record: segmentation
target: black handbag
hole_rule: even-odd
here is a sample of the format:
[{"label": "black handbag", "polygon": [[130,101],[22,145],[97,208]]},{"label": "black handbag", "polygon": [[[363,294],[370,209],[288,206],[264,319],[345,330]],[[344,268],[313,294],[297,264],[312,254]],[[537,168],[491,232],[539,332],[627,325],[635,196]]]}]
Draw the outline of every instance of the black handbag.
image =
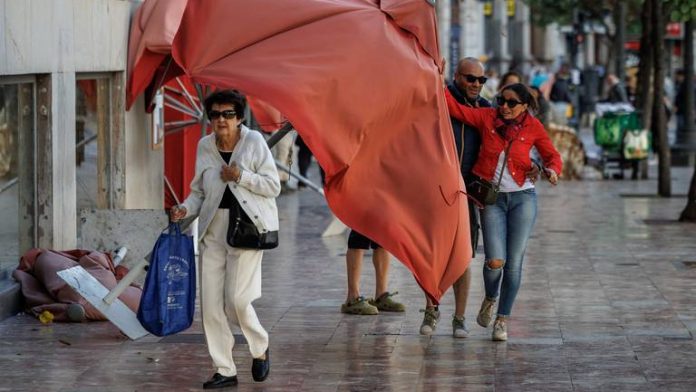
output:
[{"label": "black handbag", "polygon": [[263,250],[276,248],[279,242],[278,235],[278,231],[267,231],[263,233],[259,233],[257,227],[240,207],[237,202],[235,209],[230,208],[230,220],[227,233],[227,243],[232,247],[238,248],[257,249]]},{"label": "black handbag", "polygon": [[512,142],[509,142],[504,154],[504,160],[500,175],[496,185],[493,185],[491,182],[477,176],[472,176],[470,180],[466,182],[467,196],[472,200],[481,208],[486,205],[492,205],[496,203],[502,178],[507,162],[507,158]]}]

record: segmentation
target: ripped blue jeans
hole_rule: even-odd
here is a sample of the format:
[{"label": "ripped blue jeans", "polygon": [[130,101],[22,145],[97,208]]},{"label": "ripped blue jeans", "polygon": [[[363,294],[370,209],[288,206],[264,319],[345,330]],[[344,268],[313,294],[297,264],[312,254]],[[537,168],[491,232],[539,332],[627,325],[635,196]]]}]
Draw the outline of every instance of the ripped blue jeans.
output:
[{"label": "ripped blue jeans", "polygon": [[[509,316],[521,282],[522,264],[528,240],[530,236],[536,219],[537,209],[537,196],[534,188],[523,191],[500,193],[495,204],[485,206],[481,213],[481,218],[486,262],[483,269],[486,298],[500,298],[497,315]],[[490,268],[488,264],[491,260],[502,260],[504,264],[501,268]]]}]

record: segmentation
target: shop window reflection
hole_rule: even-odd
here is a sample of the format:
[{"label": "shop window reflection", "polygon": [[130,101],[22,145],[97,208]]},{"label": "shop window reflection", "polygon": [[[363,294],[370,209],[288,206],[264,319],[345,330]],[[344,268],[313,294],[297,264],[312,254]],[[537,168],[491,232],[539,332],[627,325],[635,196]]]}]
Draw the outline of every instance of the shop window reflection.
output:
[{"label": "shop window reflection", "polygon": [[34,122],[34,100],[32,83],[16,83],[14,84],[0,84],[0,219],[1,223],[0,228],[0,281],[8,279],[12,269],[16,268],[21,251],[19,233],[20,219],[20,155],[20,137],[30,141],[33,134]]}]

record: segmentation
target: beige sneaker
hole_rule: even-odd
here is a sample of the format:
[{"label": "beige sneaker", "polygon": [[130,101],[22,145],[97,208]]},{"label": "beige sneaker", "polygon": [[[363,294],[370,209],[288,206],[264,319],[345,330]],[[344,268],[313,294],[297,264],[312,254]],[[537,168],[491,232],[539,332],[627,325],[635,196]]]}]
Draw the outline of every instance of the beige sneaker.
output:
[{"label": "beige sneaker", "polygon": [[379,312],[378,308],[368,303],[368,302],[364,297],[360,296],[352,301],[342,304],[341,309],[342,313],[358,315],[377,315]]},{"label": "beige sneaker", "polygon": [[493,311],[493,307],[496,301],[495,299],[490,299],[486,296],[483,301],[477,317],[477,323],[482,327],[486,328],[490,325],[492,318]]},{"label": "beige sneaker", "polygon": [[453,333],[453,337],[458,338],[466,338],[469,336],[469,332],[466,326],[465,322],[465,318],[462,317],[461,319],[457,318],[456,315],[453,315],[452,323]]},{"label": "beige sneaker", "polygon": [[440,316],[440,312],[434,308],[426,308],[419,311],[424,313],[424,318],[422,324],[420,328],[420,335],[432,335],[436,329]]},{"label": "beige sneaker", "polygon": [[405,306],[401,303],[395,301],[391,298],[399,292],[388,293],[390,292],[386,292],[375,299],[369,299],[368,302],[379,310],[381,311],[396,312],[405,312]]},{"label": "beige sneaker", "polygon": [[508,337],[507,330],[507,324],[505,320],[500,318],[495,321],[493,328],[492,337],[492,341],[507,341]]}]

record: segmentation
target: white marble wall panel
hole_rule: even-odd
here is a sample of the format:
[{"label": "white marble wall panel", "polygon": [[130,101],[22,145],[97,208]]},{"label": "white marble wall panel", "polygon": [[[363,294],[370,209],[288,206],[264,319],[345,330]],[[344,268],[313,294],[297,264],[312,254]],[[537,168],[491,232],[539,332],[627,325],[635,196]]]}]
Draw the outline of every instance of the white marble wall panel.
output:
[{"label": "white marble wall panel", "polygon": [[[54,15],[55,3],[49,0],[31,0],[27,2],[27,6],[30,10],[29,19],[20,22],[29,25],[29,38],[30,46],[23,51],[27,61],[27,66],[32,69],[43,69],[49,72],[59,72],[64,70],[57,67],[56,60],[58,56],[64,55],[65,50],[56,44],[56,26]],[[59,3],[57,8],[60,9]],[[20,21],[12,21],[16,23]]]},{"label": "white marble wall panel", "polygon": [[70,6],[70,0],[64,0],[54,1],[48,0],[55,4],[53,13],[54,21],[54,37],[53,48],[57,48],[58,52],[54,57],[54,64],[57,70],[67,72],[74,70],[75,66],[75,58],[73,54],[75,51],[75,42],[74,37],[80,34],[79,30],[74,29],[72,8]]},{"label": "white marble wall panel", "polygon": [[[145,210],[141,209],[133,210],[84,210],[80,212],[81,228],[78,245],[82,249],[93,249],[106,252],[112,251],[123,245],[129,250],[122,264],[130,268],[145,258],[151,251],[160,234],[168,225],[168,217],[163,209]],[[142,282],[144,274],[138,278]]]},{"label": "white marble wall panel", "polygon": [[75,99],[65,99],[65,97],[74,97],[76,85],[74,72],[65,73],[55,73],[51,74],[52,86],[52,152],[53,174],[52,180],[53,186],[53,229],[54,235],[53,240],[55,249],[72,249],[76,247],[76,194],[75,117]]},{"label": "white marble wall panel", "polygon": [[0,31],[2,35],[0,37],[0,69],[5,69],[7,66],[7,56],[6,41],[7,31],[6,24],[5,20],[6,10],[5,2],[0,1]]},{"label": "white marble wall panel", "polygon": [[30,20],[31,8],[21,1],[4,1],[5,7],[4,19],[5,29],[3,32],[3,38],[5,41],[6,53],[5,53],[7,68],[6,70],[0,70],[0,74],[22,74],[31,73],[31,60],[30,55],[32,46],[31,33],[31,25]]},{"label": "white marble wall panel", "polygon": [[461,32],[460,37],[461,57],[474,57],[479,58],[485,54],[484,40],[485,36],[484,24],[485,18],[483,14],[483,4],[477,0],[464,0],[460,5],[460,14]]},{"label": "white marble wall panel", "polygon": [[0,38],[0,54],[3,59],[0,63],[0,74],[29,74],[76,71],[83,72],[119,71],[125,69],[130,15],[135,2],[119,0],[104,0],[100,1],[88,0],[0,0],[0,25],[4,34]]},{"label": "white marble wall panel", "polygon": [[125,176],[126,180],[126,209],[159,209],[163,208],[164,183],[163,179],[164,165],[164,147],[154,150],[150,149],[151,141],[151,127],[150,123],[151,117],[142,110],[136,110],[145,106],[142,95],[133,105],[134,109],[126,113],[125,126],[126,160],[127,164]]}]

